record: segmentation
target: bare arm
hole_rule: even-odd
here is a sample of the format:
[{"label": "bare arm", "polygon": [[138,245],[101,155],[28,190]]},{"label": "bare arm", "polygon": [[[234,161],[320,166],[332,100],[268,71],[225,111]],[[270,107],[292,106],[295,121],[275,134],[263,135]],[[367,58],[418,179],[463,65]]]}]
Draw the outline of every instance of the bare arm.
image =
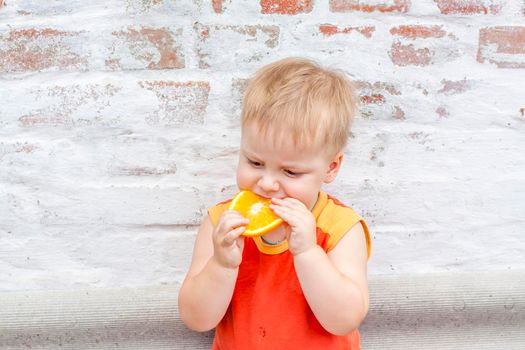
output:
[{"label": "bare arm", "polygon": [[305,297],[316,318],[327,331],[337,335],[347,334],[358,327],[368,312],[367,262],[366,238],[362,226],[359,222],[351,228],[328,254],[316,243],[315,220],[312,214],[301,202],[292,198],[280,199],[272,198],[272,210],[288,224],[287,235],[290,251],[294,257],[294,266]]},{"label": "bare arm", "polygon": [[341,335],[347,334],[359,326],[368,312],[369,298],[367,280],[367,253],[365,235],[361,224],[357,223],[345,235],[334,248],[327,254],[318,245],[294,256],[295,268],[302,288],[309,305],[317,319],[326,330],[334,334]]},{"label": "bare arm", "polygon": [[248,221],[238,213],[231,211],[227,211],[222,214],[216,227],[214,227],[209,216],[205,218],[199,229],[194,248],[192,260],[188,273],[182,285],[178,298],[180,316],[184,323],[190,328],[197,331],[205,331],[214,328],[223,317],[231,300],[238,272],[238,267],[241,261],[244,240],[240,235]]}]

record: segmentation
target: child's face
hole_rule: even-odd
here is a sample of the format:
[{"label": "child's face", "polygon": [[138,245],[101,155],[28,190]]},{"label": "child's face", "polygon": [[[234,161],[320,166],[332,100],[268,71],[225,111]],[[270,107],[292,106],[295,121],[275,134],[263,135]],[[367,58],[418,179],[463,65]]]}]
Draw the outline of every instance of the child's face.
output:
[{"label": "child's face", "polygon": [[339,167],[341,160],[340,154],[334,158],[327,156],[325,152],[294,147],[291,137],[279,137],[277,141],[272,137],[276,137],[271,130],[267,132],[265,137],[260,131],[255,123],[251,123],[243,128],[237,174],[237,183],[240,190],[249,190],[264,197],[275,197],[280,198],[291,197],[301,201],[310,210],[316,202],[321,185],[332,181]]}]

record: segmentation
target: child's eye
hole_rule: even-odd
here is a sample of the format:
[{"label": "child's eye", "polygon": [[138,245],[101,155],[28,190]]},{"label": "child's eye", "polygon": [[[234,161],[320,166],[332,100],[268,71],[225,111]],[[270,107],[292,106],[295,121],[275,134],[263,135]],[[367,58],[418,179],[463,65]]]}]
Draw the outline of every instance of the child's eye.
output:
[{"label": "child's eye", "polygon": [[291,177],[296,177],[300,175],[300,173],[289,170],[284,170],[285,174]]},{"label": "child's eye", "polygon": [[262,163],[261,163],[257,161],[253,161],[249,159],[248,160],[248,161],[251,165],[255,167],[259,167],[262,166]]}]

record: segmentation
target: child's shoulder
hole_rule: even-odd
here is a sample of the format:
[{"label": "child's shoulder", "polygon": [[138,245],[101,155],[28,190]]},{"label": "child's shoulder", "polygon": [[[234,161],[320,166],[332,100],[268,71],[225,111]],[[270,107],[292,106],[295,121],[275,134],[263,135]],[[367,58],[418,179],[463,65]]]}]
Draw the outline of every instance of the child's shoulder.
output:
[{"label": "child's shoulder", "polygon": [[331,195],[323,192],[321,192],[319,198],[321,208],[319,208],[320,210],[316,217],[318,217],[318,221],[328,225],[328,224],[342,220],[351,221],[357,220],[358,221],[362,219],[362,217],[350,207]]},{"label": "child's shoulder", "polygon": [[215,205],[209,208],[208,209],[208,216],[209,214],[211,220],[214,225],[217,223],[219,218],[224,211],[227,210],[232,200],[232,198],[230,198]]},{"label": "child's shoulder", "polygon": [[336,198],[330,195],[326,194],[324,205],[317,217],[317,227],[323,232],[329,235],[330,237],[327,248],[328,250],[332,249],[345,234],[356,224],[361,223],[367,239],[367,243],[368,247],[370,242],[368,227],[363,217],[357,213],[354,209],[340,201]]}]

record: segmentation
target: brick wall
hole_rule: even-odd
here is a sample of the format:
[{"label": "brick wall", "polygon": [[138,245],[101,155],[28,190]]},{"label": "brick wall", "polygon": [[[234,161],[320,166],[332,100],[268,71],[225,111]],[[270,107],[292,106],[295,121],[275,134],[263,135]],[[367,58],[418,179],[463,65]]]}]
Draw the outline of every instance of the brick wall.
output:
[{"label": "brick wall", "polygon": [[340,177],[326,189],[365,216],[372,230],[374,248],[370,266],[370,274],[524,268],[525,186],[525,1],[493,0],[295,0],[162,0],[68,1],[0,0],[0,290],[127,286],[180,282],[188,265],[196,227],[207,206],[234,194],[240,100],[249,75],[263,64],[292,55],[311,57],[326,65],[349,70],[359,90],[361,104]]}]

